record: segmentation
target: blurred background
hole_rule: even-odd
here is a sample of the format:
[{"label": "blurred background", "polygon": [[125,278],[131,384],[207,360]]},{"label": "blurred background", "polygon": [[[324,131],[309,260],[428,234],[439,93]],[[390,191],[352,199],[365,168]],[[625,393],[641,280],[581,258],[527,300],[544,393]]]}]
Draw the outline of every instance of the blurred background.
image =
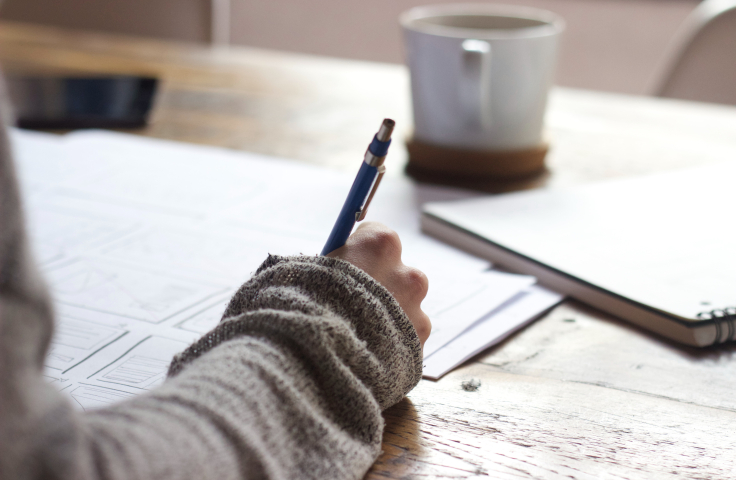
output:
[{"label": "blurred background", "polygon": [[[346,58],[403,64],[402,41],[397,17],[403,11],[419,4],[448,3],[453,1],[411,0],[273,0],[267,1],[233,0],[5,0],[0,11],[0,19],[96,31],[188,41],[202,43],[243,45]],[[667,52],[682,23],[699,2],[695,0],[505,0],[499,3],[527,5],[550,10],[563,16],[567,22],[557,74],[557,85],[634,94],[651,94]]]}]

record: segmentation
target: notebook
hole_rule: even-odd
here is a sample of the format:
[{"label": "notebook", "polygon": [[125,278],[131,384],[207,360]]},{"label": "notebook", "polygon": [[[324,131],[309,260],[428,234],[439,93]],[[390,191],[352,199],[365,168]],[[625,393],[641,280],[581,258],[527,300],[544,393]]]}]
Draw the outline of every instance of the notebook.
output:
[{"label": "notebook", "polygon": [[525,192],[451,202],[428,203],[423,207],[422,230],[439,239],[482,257],[507,270],[536,276],[540,284],[676,341],[693,346],[703,346],[736,340],[736,162],[727,162],[702,167],[582,186],[569,189]]}]

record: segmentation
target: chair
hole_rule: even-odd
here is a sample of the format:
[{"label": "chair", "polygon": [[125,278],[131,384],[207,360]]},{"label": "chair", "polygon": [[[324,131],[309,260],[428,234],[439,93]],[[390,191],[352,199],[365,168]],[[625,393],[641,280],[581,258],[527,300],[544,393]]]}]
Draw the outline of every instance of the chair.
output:
[{"label": "chair", "polygon": [[657,96],[736,105],[736,0],[706,0],[697,6],[683,24],[671,47],[658,77],[653,93]]}]

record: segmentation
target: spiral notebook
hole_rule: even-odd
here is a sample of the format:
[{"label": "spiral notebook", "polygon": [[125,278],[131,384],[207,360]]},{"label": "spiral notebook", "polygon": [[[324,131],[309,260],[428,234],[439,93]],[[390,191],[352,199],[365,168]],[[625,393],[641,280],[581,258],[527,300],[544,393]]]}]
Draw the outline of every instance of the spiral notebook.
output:
[{"label": "spiral notebook", "polygon": [[509,271],[537,276],[540,285],[575,298],[616,316],[684,344],[702,346],[736,340],[736,161],[702,167],[583,186],[571,189],[525,192],[453,202],[429,203],[423,208],[422,227],[424,232],[480,256]]}]

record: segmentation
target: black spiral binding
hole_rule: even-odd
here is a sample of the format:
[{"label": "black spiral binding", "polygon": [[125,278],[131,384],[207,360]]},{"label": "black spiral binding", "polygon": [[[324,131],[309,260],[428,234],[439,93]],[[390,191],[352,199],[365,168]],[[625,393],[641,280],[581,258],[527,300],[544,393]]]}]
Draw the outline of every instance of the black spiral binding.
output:
[{"label": "black spiral binding", "polygon": [[[722,309],[716,309],[709,311],[700,313],[695,317],[701,320],[713,320],[716,330],[716,334],[714,343],[723,343],[736,339],[736,307],[727,307]],[[725,322],[727,329],[725,337],[721,338],[724,332],[723,325]]]}]

